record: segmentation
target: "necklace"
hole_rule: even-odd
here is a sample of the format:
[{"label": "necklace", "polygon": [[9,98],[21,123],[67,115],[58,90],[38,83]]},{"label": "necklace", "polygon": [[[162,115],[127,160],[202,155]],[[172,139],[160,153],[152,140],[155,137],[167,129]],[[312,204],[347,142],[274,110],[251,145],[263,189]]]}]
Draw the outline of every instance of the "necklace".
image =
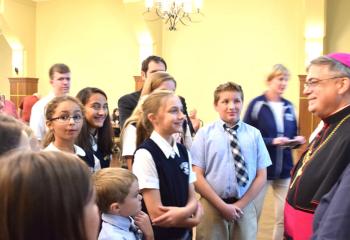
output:
[{"label": "necklace", "polygon": [[323,142],[315,149],[314,148],[315,142],[317,141],[313,141],[310,147],[307,151],[302,160],[302,164],[300,168],[298,170],[289,188],[292,189],[297,180],[298,179],[299,179],[302,174],[304,169],[306,165],[311,159],[312,157],[316,155],[316,154],[330,139],[335,133],[340,126],[350,117],[350,114],[349,114],[343,118],[336,126]]}]

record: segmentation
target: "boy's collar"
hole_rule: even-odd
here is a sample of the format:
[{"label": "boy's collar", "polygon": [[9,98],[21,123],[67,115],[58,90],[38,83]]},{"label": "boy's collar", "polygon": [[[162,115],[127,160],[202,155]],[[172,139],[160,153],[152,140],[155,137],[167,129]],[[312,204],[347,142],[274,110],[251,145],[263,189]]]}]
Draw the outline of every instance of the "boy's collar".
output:
[{"label": "boy's collar", "polygon": [[102,221],[106,222],[114,226],[124,230],[127,231],[129,231],[130,226],[132,222],[132,218],[130,217],[126,217],[119,215],[113,214],[103,213],[101,219],[102,217]]},{"label": "boy's collar", "polygon": [[218,120],[220,121],[222,126],[226,125],[230,127],[232,127],[236,125],[238,125],[240,128],[241,122],[240,118],[236,123],[232,124],[233,123],[228,123],[222,120],[222,119]]}]

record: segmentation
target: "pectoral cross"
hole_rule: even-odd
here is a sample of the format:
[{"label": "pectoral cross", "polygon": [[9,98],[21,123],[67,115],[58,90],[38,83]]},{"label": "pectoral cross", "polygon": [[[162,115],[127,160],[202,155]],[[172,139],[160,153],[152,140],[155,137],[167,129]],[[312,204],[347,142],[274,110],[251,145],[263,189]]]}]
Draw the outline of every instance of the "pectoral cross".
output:
[{"label": "pectoral cross", "polygon": [[289,188],[292,189],[294,185],[299,178],[302,174],[303,173],[303,169],[306,164],[310,159],[310,156],[313,148],[313,144],[311,147],[306,153],[302,161],[302,165],[298,170]]},{"label": "pectoral cross", "polygon": [[290,185],[290,187],[288,188],[292,189],[294,185],[298,178],[302,175],[303,169],[302,170],[303,165],[300,169],[298,169],[297,173],[294,178],[294,179]]}]

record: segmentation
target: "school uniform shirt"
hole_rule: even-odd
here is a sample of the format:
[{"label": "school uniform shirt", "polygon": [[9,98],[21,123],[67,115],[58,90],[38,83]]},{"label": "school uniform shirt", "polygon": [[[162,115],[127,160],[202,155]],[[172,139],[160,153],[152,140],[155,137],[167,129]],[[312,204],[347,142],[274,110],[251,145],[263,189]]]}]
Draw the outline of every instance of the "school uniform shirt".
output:
[{"label": "school uniform shirt", "polygon": [[[80,157],[84,157],[86,154],[84,150],[80,147],[74,144],[74,151],[76,155]],[[54,145],[52,141],[44,150],[45,151],[61,151],[59,152],[63,151],[61,150]]]},{"label": "school uniform shirt", "polygon": [[[90,155],[91,154],[87,154],[82,148],[77,145],[74,144],[74,149],[75,155],[76,155],[84,161],[88,165],[91,172],[93,173],[94,171],[94,167],[92,167],[88,164],[86,160],[88,155]],[[59,149],[53,144],[53,142],[52,141],[44,150],[45,151],[63,151]],[[101,167],[96,166],[97,169],[100,169]]]},{"label": "school uniform shirt", "polygon": [[277,146],[272,144],[273,138],[284,136],[293,139],[297,134],[297,123],[293,105],[287,100],[283,98],[278,102],[269,102],[264,94],[253,99],[250,103],[244,117],[244,122],[257,128],[261,133],[268,150],[272,163],[272,165],[267,168],[267,179],[269,180],[290,178],[290,172],[293,167],[293,161],[291,149],[288,147]]},{"label": "school uniform shirt", "polygon": [[98,136],[96,136],[90,135],[90,138],[91,148],[87,149],[82,149],[85,151],[86,155],[80,158],[89,166],[89,167],[92,173],[93,173],[103,168],[106,168],[110,166],[111,155],[109,154],[106,155],[101,152],[98,148],[97,142]]},{"label": "school uniform shirt", "polygon": [[46,108],[46,106],[55,96],[53,92],[50,93],[50,94],[42,98],[33,105],[31,112],[30,123],[30,127],[33,131],[38,139],[38,140],[42,140],[44,137],[46,132],[47,132],[45,116]]},{"label": "school uniform shirt", "polygon": [[248,172],[249,180],[246,186],[239,186],[237,183],[233,156],[230,144],[230,140],[227,132],[224,128],[225,122],[220,119],[199,129],[195,137],[190,151],[193,161],[192,160],[193,165],[197,166],[204,170],[204,175],[206,180],[219,197],[224,198],[232,198],[230,197],[240,198],[245,194],[254,180],[255,179],[257,170],[265,168],[272,164],[267,150],[259,130],[241,121],[238,122],[237,136],[243,158],[245,160]]},{"label": "school uniform shirt", "polygon": [[[134,174],[138,177],[140,189],[158,189],[160,194],[161,201],[164,206],[184,207],[188,203],[189,184],[194,182],[196,179],[194,172],[192,171],[190,155],[185,146],[177,143],[173,137],[173,145],[171,145],[163,138],[157,132],[153,131],[150,138],[145,140],[139,147],[139,149],[135,152],[133,168]],[[152,226],[153,228],[155,239],[166,239],[170,240],[177,239],[181,239],[186,236],[189,236],[190,232],[188,228],[179,228],[175,227],[167,228],[155,226]],[[143,201],[143,210],[147,213],[147,209]]]},{"label": "school uniform shirt", "polygon": [[108,161],[110,156],[106,156],[104,157],[101,152],[98,148],[97,141],[98,140],[93,137],[91,137],[92,139],[92,149],[94,153],[94,159],[95,165],[94,163],[95,168],[97,167],[101,168],[101,163],[104,159],[104,161]]},{"label": "school uniform shirt", "polygon": [[123,134],[122,145],[122,156],[133,156],[135,152],[136,148],[136,138],[137,136],[136,131],[136,127],[133,125],[135,124],[128,124],[128,125],[125,129]]},{"label": "school uniform shirt", "polygon": [[[138,178],[139,186],[140,190],[146,188],[155,189],[159,189],[159,180],[158,175],[155,164],[153,158],[151,154],[148,150],[141,148],[135,152],[133,168],[133,172]],[[164,154],[167,159],[171,156],[174,157],[175,155],[180,156],[180,155],[175,139],[172,147],[164,138],[160,136],[157,132],[153,131],[150,137],[153,141],[157,144]],[[192,169],[192,163],[191,156],[192,155],[188,154],[189,160],[189,165],[188,169],[189,175],[189,183],[194,183],[196,180],[196,176]]]},{"label": "school uniform shirt", "polygon": [[130,217],[125,217],[117,215],[107,214],[103,213],[101,218],[102,220],[102,227],[98,237],[98,240],[138,240],[135,235],[130,229],[133,221]]},{"label": "school uniform shirt", "polygon": [[285,205],[284,216],[285,238],[294,240],[309,239],[312,234],[312,223],[315,211],[322,197],[329,192],[336,183],[342,174],[345,168],[349,165],[350,161],[350,105],[343,109],[324,119],[322,119],[325,125],[318,135],[308,147],[296,165],[292,172],[291,184],[288,191]]}]

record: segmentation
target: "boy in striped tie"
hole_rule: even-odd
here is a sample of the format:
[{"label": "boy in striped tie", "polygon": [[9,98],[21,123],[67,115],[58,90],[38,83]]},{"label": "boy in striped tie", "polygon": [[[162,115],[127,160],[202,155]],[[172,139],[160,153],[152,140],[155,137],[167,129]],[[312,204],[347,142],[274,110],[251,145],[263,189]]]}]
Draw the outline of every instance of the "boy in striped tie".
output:
[{"label": "boy in striped tie", "polygon": [[214,93],[214,106],[219,115],[220,119],[201,128],[196,135],[191,150],[193,169],[196,173],[198,179],[195,183],[195,187],[197,191],[201,196],[200,201],[204,210],[204,215],[201,222],[197,227],[196,239],[249,240],[256,239],[257,231],[257,216],[255,207],[252,201],[262,189],[266,181],[266,167],[271,165],[271,161],[259,130],[245,123],[240,120],[240,115],[243,104],[243,91],[241,86],[232,82],[228,82],[218,86]]}]

